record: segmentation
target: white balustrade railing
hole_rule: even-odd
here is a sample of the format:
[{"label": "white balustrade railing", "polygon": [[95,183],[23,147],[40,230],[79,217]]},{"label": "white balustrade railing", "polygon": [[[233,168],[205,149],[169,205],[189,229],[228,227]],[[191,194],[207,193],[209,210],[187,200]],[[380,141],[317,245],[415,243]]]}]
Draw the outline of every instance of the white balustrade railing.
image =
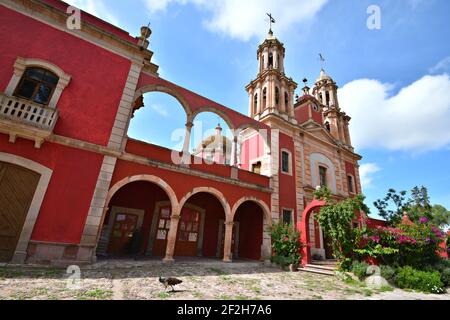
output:
[{"label": "white balustrade railing", "polygon": [[7,96],[6,94],[0,93],[0,119],[7,119],[19,123],[50,131],[54,131],[53,130],[58,118],[58,110],[46,107],[21,98]]}]

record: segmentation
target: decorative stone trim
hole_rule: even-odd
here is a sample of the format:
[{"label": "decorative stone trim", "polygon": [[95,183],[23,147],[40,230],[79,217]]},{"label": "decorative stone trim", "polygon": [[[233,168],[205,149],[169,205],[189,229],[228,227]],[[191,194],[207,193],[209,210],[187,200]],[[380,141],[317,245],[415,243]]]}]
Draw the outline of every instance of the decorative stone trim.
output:
[{"label": "decorative stone trim", "polygon": [[127,133],[130,123],[133,111],[133,106],[135,99],[132,98],[136,89],[139,79],[139,77],[143,67],[143,63],[132,63],[124,89],[119,105],[108,144],[109,148],[124,150],[126,145],[127,137]]},{"label": "decorative stone trim", "polygon": [[51,178],[53,171],[46,167],[31,160],[11,154],[0,152],[0,161],[9,163],[23,167],[38,173],[40,174],[40,178],[27,214],[13,257],[11,263],[16,264],[24,264],[27,256],[27,250],[31,237],[43,200]]},{"label": "decorative stone trim", "polygon": [[83,233],[81,239],[81,244],[84,245],[96,246],[99,237],[105,209],[105,205],[112,176],[117,158],[105,156],[99,174],[90,207],[85,224]]},{"label": "decorative stone trim", "polygon": [[62,93],[65,88],[69,83],[71,79],[71,76],[67,74],[60,68],[54,64],[50,62],[40,59],[30,58],[26,58],[18,57],[14,64],[14,72],[12,77],[5,91],[5,95],[13,96],[14,92],[16,89],[26,69],[30,67],[40,67],[48,70],[56,74],[59,78],[59,80],[48,105],[48,107],[52,108],[56,108],[58,102]]}]

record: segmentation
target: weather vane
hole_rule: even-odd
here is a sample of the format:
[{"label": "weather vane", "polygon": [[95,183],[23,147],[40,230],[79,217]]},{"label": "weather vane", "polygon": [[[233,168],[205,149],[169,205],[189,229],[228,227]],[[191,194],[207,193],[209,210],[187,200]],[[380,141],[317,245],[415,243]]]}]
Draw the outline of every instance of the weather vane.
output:
[{"label": "weather vane", "polygon": [[325,59],[321,53],[319,53],[319,57],[321,62],[321,68],[323,71],[324,67]]},{"label": "weather vane", "polygon": [[276,22],[271,13],[267,13],[267,15],[269,18],[269,27],[270,25],[269,33],[272,33],[272,24],[275,23],[276,23]]}]

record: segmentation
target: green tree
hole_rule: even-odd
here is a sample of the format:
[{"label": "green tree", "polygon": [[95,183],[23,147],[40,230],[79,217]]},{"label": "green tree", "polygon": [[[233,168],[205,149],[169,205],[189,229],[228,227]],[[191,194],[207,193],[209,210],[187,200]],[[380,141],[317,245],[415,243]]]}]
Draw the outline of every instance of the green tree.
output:
[{"label": "green tree", "polygon": [[389,189],[385,197],[374,202],[374,206],[378,209],[380,216],[386,220],[389,225],[395,225],[401,222],[403,215],[407,214],[410,219],[414,222],[419,222],[421,217],[425,217],[437,226],[444,227],[450,225],[450,211],[441,205],[432,205],[427,188],[423,186],[419,187],[417,186],[411,189],[411,197],[407,199],[407,192],[405,191],[398,192],[394,189]]},{"label": "green tree", "polygon": [[360,233],[358,229],[353,228],[353,223],[357,217],[357,213],[362,211],[367,213],[368,209],[364,202],[365,197],[362,195],[358,195],[353,198],[349,198],[339,202],[332,199],[328,190],[317,190],[315,193],[315,197],[326,201],[326,205],[321,208],[320,213],[316,217],[322,229],[332,240],[332,248],[335,257],[341,261],[341,268],[345,269],[344,264],[349,265],[355,254],[354,249],[359,241],[359,235]]},{"label": "green tree", "polygon": [[450,225],[450,211],[445,208],[444,206],[437,204],[431,208],[431,210],[432,222],[436,225],[442,228],[446,228],[445,227]]},{"label": "green tree", "polygon": [[[402,191],[398,192],[394,189],[390,188],[385,197],[374,202],[374,206],[378,209],[380,216],[386,220],[389,225],[394,225],[400,222],[405,212],[409,209],[410,205],[410,201],[406,200],[407,191]],[[390,209],[392,201],[395,209]]]}]

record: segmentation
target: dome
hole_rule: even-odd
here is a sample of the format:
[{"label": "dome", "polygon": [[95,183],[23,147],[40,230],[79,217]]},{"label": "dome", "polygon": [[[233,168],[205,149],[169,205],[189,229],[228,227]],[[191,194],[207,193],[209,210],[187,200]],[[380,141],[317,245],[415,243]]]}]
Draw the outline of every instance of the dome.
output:
[{"label": "dome", "polygon": [[325,69],[321,69],[320,75],[316,82],[318,82],[324,80],[332,80],[330,76],[326,74],[327,73],[323,70]]}]

